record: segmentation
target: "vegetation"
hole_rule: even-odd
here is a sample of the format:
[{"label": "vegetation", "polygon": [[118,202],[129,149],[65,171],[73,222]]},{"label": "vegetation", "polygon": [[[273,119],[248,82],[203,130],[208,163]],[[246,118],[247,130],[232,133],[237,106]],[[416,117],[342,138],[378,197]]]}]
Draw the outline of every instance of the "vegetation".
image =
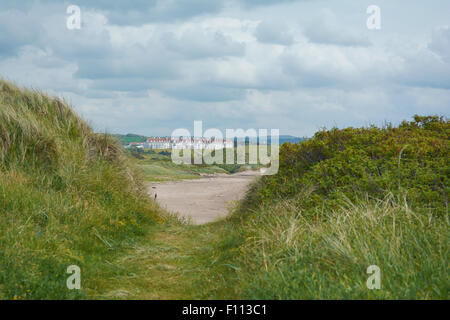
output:
[{"label": "vegetation", "polygon": [[211,266],[214,262],[216,252],[213,244],[219,241],[220,234],[217,228],[222,228],[222,224],[192,225],[181,223],[174,219],[163,224],[155,225],[143,240],[138,242],[125,254],[112,263],[119,270],[127,270],[124,274],[112,278],[107,282],[101,297],[109,299],[211,299],[223,284],[223,279],[217,274],[209,273]]},{"label": "vegetation", "polygon": [[[164,213],[146,194],[144,180],[169,180],[199,177],[203,173],[232,172],[245,169],[243,165],[173,165],[166,150],[142,152],[131,150],[124,152],[114,137],[95,133],[62,100],[0,81],[0,299],[76,299],[91,298],[134,299],[239,299],[378,299],[448,299],[448,215],[449,143],[450,121],[437,117],[417,117],[411,122],[404,122],[397,127],[323,130],[310,139],[297,144],[284,144],[280,151],[280,170],[277,175],[264,177],[253,185],[246,198],[227,220],[200,226],[190,225]],[[82,290],[67,290],[67,268],[76,264],[82,269]],[[372,264],[381,268],[381,290],[367,290],[367,268]]]},{"label": "vegetation", "polygon": [[[173,163],[170,150],[149,150],[129,149],[127,152],[137,168],[139,168],[142,175],[147,181],[161,181],[185,179],[196,179],[208,174],[223,173],[234,173],[251,168],[256,169],[258,165],[222,164],[209,165],[203,164],[198,165],[194,164],[177,164]],[[248,153],[248,146],[247,148],[247,155]]]},{"label": "vegetation", "polygon": [[122,146],[128,145],[132,142],[145,142],[147,139],[147,137],[145,136],[134,134],[128,134],[124,135],[120,134],[113,134],[112,136],[117,139],[118,139]]},{"label": "vegetation", "polygon": [[[49,97],[41,92],[22,89],[0,80],[0,284],[0,299],[51,299],[95,297],[101,290],[108,278],[124,272],[109,264],[147,232],[150,226],[162,221],[155,206],[145,195],[143,185],[123,154],[116,140],[106,135],[96,134],[61,99]],[[83,290],[68,290],[66,286],[67,268],[71,265],[78,265],[82,271]]]},{"label": "vegetation", "polygon": [[[216,292],[217,297],[232,297],[255,299],[325,299],[356,298],[411,299],[448,298],[448,254],[449,226],[448,215],[449,145],[450,123],[442,118],[416,116],[414,122],[403,122],[399,127],[371,128],[321,131],[312,139],[297,145],[285,144],[280,151],[280,170],[278,175],[266,177],[254,185],[246,200],[228,221],[222,231],[224,239],[217,243],[217,266],[213,272],[227,277],[226,285]],[[367,269],[370,265],[379,265],[382,275],[380,291],[366,289]]]},{"label": "vegetation", "polygon": [[335,208],[343,195],[352,200],[368,195],[372,198],[382,199],[387,193],[406,196],[409,203],[419,210],[429,209],[440,215],[446,214],[448,209],[449,178],[450,170],[448,156],[450,152],[449,137],[450,133],[449,122],[437,117],[422,117],[416,116],[414,122],[403,122],[398,128],[390,126],[382,129],[375,127],[358,129],[350,128],[342,130],[335,129],[316,133],[315,138],[298,145],[287,144],[280,151],[280,173],[266,180],[264,190],[259,191],[259,200],[272,201],[274,193],[278,198],[290,197],[309,187],[316,188],[304,205],[311,208],[323,204]]}]

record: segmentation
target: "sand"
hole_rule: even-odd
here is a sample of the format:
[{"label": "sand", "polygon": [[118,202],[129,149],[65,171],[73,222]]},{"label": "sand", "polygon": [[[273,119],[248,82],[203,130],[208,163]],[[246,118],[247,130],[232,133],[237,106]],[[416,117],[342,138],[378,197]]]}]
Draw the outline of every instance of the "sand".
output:
[{"label": "sand", "polygon": [[259,171],[247,171],[231,175],[223,174],[210,175],[200,179],[163,182],[154,182],[149,184],[149,194],[153,197],[157,195],[156,201],[164,208],[171,213],[176,213],[183,217],[190,218],[194,224],[203,224],[213,222],[226,217],[229,213],[233,203],[243,198],[251,182],[255,180],[259,175]]}]

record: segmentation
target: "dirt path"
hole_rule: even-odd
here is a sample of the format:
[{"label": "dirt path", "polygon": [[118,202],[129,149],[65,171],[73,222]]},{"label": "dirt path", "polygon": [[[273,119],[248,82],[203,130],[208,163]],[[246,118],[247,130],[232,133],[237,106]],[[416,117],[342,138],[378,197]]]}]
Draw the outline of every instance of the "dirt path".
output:
[{"label": "dirt path", "polygon": [[149,191],[150,195],[154,197],[155,193],[157,194],[157,200],[159,204],[170,212],[177,213],[182,216],[191,218],[194,224],[203,224],[215,221],[228,215],[228,209],[233,201],[240,200],[245,194],[250,183],[259,175],[259,171],[247,171],[231,175],[218,174],[200,179],[165,182],[155,182],[150,184]]}]

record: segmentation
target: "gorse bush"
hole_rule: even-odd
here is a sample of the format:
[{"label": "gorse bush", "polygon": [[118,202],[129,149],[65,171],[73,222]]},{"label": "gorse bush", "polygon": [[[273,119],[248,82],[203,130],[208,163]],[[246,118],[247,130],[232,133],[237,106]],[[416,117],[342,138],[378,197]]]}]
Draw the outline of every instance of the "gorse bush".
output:
[{"label": "gorse bush", "polygon": [[[322,130],[310,139],[299,144],[284,144],[280,150],[280,169],[277,175],[264,177],[254,184],[244,201],[229,219],[229,225],[217,247],[216,271],[228,279],[222,293],[250,299],[448,299],[449,223],[448,217],[449,149],[450,122],[438,116],[423,117],[415,116],[414,121],[402,123],[398,126]],[[377,265],[381,270],[381,290],[370,290],[366,287],[367,269],[371,265]]]},{"label": "gorse bush", "polygon": [[428,208],[441,214],[446,214],[448,209],[449,180],[450,172],[449,156],[450,152],[450,122],[437,116],[423,117],[416,116],[414,122],[404,122],[398,127],[388,126],[384,128],[373,127],[357,129],[353,128],[325,130],[319,132],[311,139],[299,144],[284,144],[280,150],[280,169],[278,175],[265,178],[264,185],[258,192],[258,198],[264,201],[274,201],[274,196],[283,198],[293,196],[306,187],[313,187],[314,191],[309,198],[304,200],[307,206],[312,207],[325,204],[336,208],[342,195],[352,200],[368,195],[374,198],[383,198],[388,192],[397,195],[405,194],[409,204],[420,209]]},{"label": "gorse bush", "polygon": [[[36,91],[21,89],[5,81],[0,81],[0,298],[21,299],[80,298],[97,295],[109,277],[117,275],[118,270],[107,263],[146,232],[146,226],[160,220],[154,203],[147,199],[143,185],[123,154],[117,141],[106,134],[96,134],[65,102]],[[82,290],[69,291],[66,286],[67,267],[73,264],[81,268]]]}]

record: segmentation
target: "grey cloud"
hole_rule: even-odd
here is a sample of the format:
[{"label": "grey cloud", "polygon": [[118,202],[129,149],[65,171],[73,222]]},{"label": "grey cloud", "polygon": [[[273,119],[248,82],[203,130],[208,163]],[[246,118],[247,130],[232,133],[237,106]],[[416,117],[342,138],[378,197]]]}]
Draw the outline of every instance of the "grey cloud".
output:
[{"label": "grey cloud", "polygon": [[296,87],[320,87],[341,86],[345,83],[353,82],[355,76],[349,68],[341,63],[333,62],[335,58],[333,53],[329,52],[326,56],[322,55],[316,55],[315,48],[304,46],[292,48],[284,52],[280,59],[285,74],[291,77],[296,84]]},{"label": "grey cloud", "polygon": [[395,77],[395,81],[404,85],[414,87],[422,87],[446,89],[450,89],[450,63],[437,59],[426,52],[423,52],[418,57],[414,56],[410,57],[405,61],[406,67]]},{"label": "grey cloud", "polygon": [[112,57],[88,59],[84,59],[79,62],[79,69],[76,73],[75,76],[79,78],[96,79],[116,78],[120,79],[124,79],[132,77],[153,79],[155,78],[164,79],[176,77],[178,73],[174,62],[164,59],[163,56],[151,56],[144,50],[139,50],[132,53],[125,54],[120,57]]},{"label": "grey cloud", "polygon": [[328,25],[325,23],[316,23],[305,28],[304,33],[309,40],[314,43],[347,46],[367,46],[371,45],[370,41],[360,35],[348,30],[339,30],[339,28]]},{"label": "grey cloud", "polygon": [[309,0],[234,0],[237,2],[247,7],[262,6],[270,5],[274,5],[284,3],[289,3],[305,1],[311,1]]},{"label": "grey cloud", "polygon": [[191,30],[184,32],[179,38],[172,33],[168,33],[164,34],[161,40],[164,45],[169,49],[188,58],[193,58],[197,59],[211,57],[242,56],[245,51],[245,45],[236,41],[220,32],[216,32],[213,34],[208,34],[201,30]]},{"label": "grey cloud", "polygon": [[267,43],[271,43],[285,45],[291,45],[294,41],[293,36],[284,24],[271,21],[262,21],[258,26],[255,32],[255,36],[260,42]]},{"label": "grey cloud", "polygon": [[[95,79],[89,88],[95,91],[104,93],[107,92],[127,92],[127,94],[140,95],[140,93],[144,92],[156,86],[155,79],[150,79],[147,77],[137,76],[131,77],[128,75],[123,75],[122,77],[118,77],[112,78],[113,77],[103,78],[105,77]],[[109,73],[108,76],[112,76]]]},{"label": "grey cloud", "polygon": [[148,23],[163,22],[170,22],[184,20],[205,14],[215,14],[219,12],[227,5],[233,3],[237,3],[245,7],[259,7],[284,3],[290,3],[298,1],[309,1],[307,0],[135,0],[131,1],[117,0],[82,0],[72,1],[66,0],[62,1],[54,0],[21,0],[19,4],[17,0],[2,0],[0,3],[0,8],[7,9],[15,8],[21,10],[28,10],[37,5],[55,5],[66,6],[74,4],[86,9],[91,9],[103,12],[107,16],[110,23],[118,25],[140,25]]},{"label": "grey cloud", "polygon": [[450,28],[447,26],[439,28],[433,32],[431,41],[428,46],[430,49],[441,57],[446,61],[450,63]]},{"label": "grey cloud", "polygon": [[106,21],[101,21],[101,15],[86,12],[83,18],[83,24],[81,30],[68,30],[66,27],[66,13],[63,6],[59,5],[44,7],[36,5],[23,11],[11,9],[0,11],[0,53],[4,56],[11,56],[16,55],[20,48],[24,46],[33,46],[45,50],[49,50],[60,57],[72,60],[95,56],[99,57],[112,50],[111,49],[109,33],[104,30],[103,25]]},{"label": "grey cloud", "polygon": [[209,85],[199,86],[198,84],[192,85],[184,85],[180,84],[182,85],[166,87],[163,91],[167,94],[178,99],[184,100],[204,102],[218,102],[238,100],[242,100],[245,96],[245,90],[243,89],[223,87],[207,86]]},{"label": "grey cloud", "polygon": [[107,10],[107,15],[111,22],[111,23],[121,25],[133,25],[147,23],[151,23],[163,21],[173,21],[187,19],[203,14],[217,13],[223,8],[223,1],[199,0],[165,0],[163,1],[143,1],[143,6],[137,9],[134,5],[123,8],[123,11],[115,10]]},{"label": "grey cloud", "polygon": [[[357,32],[346,26],[346,24],[339,20],[335,13],[328,9],[324,9],[314,16],[312,20],[304,28],[304,35],[313,43],[346,46],[368,46],[372,44],[361,31]],[[342,20],[345,17],[341,17]]]},{"label": "grey cloud", "polygon": [[[13,9],[0,12],[0,56],[9,56],[17,54],[19,48],[35,41],[36,35],[42,32],[42,29],[39,23],[38,17],[30,15],[24,12]],[[33,29],[33,33],[29,31]]]},{"label": "grey cloud", "polygon": [[73,4],[80,6],[83,9],[91,9],[104,12],[111,24],[124,25],[141,25],[147,23],[151,23],[165,21],[173,21],[187,19],[203,14],[210,13],[217,13],[223,6],[225,0],[160,0],[135,0],[131,1],[117,0],[98,0],[94,1],[90,0],[65,1],[49,0],[23,0],[19,3],[15,0],[2,0],[0,4],[0,8],[8,9],[15,8],[26,10],[41,5],[57,5],[66,7]]}]

